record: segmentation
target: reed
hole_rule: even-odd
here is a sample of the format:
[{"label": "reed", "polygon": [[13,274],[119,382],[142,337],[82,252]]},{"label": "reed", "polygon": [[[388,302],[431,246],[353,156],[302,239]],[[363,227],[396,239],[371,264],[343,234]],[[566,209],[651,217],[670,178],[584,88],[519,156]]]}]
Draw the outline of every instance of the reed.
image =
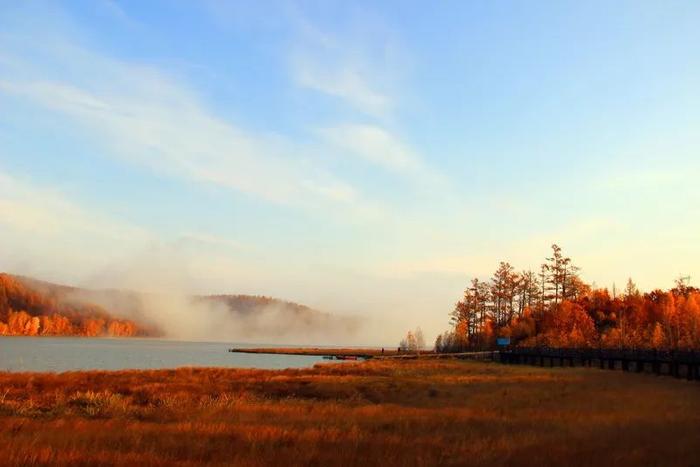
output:
[{"label": "reed", "polygon": [[320,465],[603,465],[607,464],[692,465],[700,438],[700,387],[695,383],[638,374],[625,374],[589,369],[517,367],[489,363],[446,360],[378,360],[355,364],[320,364],[308,369],[271,370],[199,368],[147,371],[40,373],[0,373],[0,449],[4,464],[106,465]]}]

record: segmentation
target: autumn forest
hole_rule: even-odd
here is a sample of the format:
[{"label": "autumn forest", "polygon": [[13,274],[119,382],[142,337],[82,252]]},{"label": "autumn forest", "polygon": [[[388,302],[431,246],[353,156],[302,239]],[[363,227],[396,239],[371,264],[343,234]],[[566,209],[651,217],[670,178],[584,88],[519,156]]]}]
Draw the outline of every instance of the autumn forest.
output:
[{"label": "autumn forest", "polygon": [[581,280],[578,268],[556,243],[551,254],[536,272],[530,271],[517,272],[509,263],[501,262],[497,270],[489,281],[473,279],[451,313],[452,329],[437,337],[435,345],[437,352],[448,352],[494,348],[498,337],[509,337],[512,346],[583,347],[666,349],[700,349],[700,289],[689,286],[687,277],[677,278],[675,287],[669,291],[657,290],[642,294],[630,278],[621,293],[594,287]]},{"label": "autumn forest", "polygon": [[64,298],[66,288],[41,288],[31,287],[22,280],[7,274],[0,274],[0,335],[49,336],[79,336],[96,337],[101,336],[126,337],[149,334],[144,330],[139,328],[133,321],[114,318],[104,309],[96,305],[71,301]]}]

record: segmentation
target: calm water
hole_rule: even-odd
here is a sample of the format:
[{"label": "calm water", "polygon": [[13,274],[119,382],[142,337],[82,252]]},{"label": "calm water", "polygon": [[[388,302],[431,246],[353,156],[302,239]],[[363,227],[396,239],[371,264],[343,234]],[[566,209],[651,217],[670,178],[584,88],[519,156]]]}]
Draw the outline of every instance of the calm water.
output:
[{"label": "calm water", "polygon": [[155,339],[130,339],[27,337],[0,337],[0,371],[53,371],[57,372],[87,369],[152,369],[188,366],[233,367],[274,369],[308,367],[317,362],[323,361],[321,357],[230,353],[227,348],[236,347],[236,344],[170,341]]}]

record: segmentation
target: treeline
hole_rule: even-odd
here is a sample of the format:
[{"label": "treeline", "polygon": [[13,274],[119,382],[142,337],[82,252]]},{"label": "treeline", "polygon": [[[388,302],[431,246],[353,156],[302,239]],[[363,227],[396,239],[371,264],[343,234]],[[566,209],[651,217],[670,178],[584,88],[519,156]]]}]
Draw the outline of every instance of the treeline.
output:
[{"label": "treeline", "polygon": [[88,336],[92,337],[103,336],[126,337],[147,334],[144,330],[139,328],[133,321],[114,318],[104,309],[96,305],[72,302],[65,297],[65,288],[59,288],[40,290],[29,286],[21,280],[8,274],[0,274],[0,335],[31,336]]},{"label": "treeline", "polygon": [[675,288],[667,291],[657,290],[642,294],[630,278],[622,293],[591,287],[580,279],[579,270],[557,245],[552,245],[552,253],[537,271],[517,271],[508,263],[502,261],[490,281],[473,279],[450,315],[453,328],[436,338],[435,349],[439,352],[451,352],[494,348],[498,337],[509,338],[511,345],[527,346],[674,349],[700,349],[700,289],[688,286],[688,278],[678,278]]}]

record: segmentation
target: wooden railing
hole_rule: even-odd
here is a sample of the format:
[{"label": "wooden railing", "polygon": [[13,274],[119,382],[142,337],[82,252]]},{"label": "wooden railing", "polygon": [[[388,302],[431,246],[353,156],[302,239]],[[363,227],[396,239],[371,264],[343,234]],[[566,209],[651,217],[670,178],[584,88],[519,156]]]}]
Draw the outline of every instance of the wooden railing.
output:
[{"label": "wooden railing", "polygon": [[663,374],[680,378],[684,377],[689,380],[700,380],[700,352],[692,351],[665,350],[608,349],[534,348],[514,348],[498,352],[500,362],[510,364],[524,364],[544,366],[598,366],[602,369],[621,369],[622,371],[649,372],[659,375]]},{"label": "wooden railing", "polygon": [[374,357],[376,358],[409,360],[416,359],[460,359],[469,360],[500,361],[499,352],[498,350],[488,350],[486,351],[476,351],[462,352],[440,353],[431,352],[415,353],[409,353],[394,355]]}]

